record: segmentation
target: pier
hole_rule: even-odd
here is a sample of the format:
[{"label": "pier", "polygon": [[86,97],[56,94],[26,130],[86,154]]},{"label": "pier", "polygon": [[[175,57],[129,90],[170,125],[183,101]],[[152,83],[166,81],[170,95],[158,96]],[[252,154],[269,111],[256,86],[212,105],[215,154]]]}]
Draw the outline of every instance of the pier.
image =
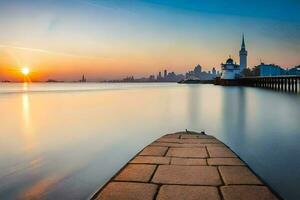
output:
[{"label": "pier", "polygon": [[97,192],[93,195],[92,199],[103,200],[178,200],[176,199],[193,200],[205,199],[214,200],[256,200],[260,199],[269,200],[279,199],[264,182],[231,150],[224,144],[214,137],[203,133],[185,132],[177,132],[179,133],[168,134],[163,136],[150,144],[142,150],[135,156],[114,176]]},{"label": "pier", "polygon": [[247,77],[239,79],[238,80],[241,85],[248,86],[259,87],[272,89],[280,91],[283,91],[296,93],[300,92],[300,76],[273,76],[271,77]]}]

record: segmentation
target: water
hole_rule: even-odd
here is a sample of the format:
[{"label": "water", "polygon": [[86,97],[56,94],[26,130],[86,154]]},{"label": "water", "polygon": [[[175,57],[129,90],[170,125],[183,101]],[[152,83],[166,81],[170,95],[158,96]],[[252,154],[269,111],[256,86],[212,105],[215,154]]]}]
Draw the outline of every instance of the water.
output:
[{"label": "water", "polygon": [[299,187],[300,175],[300,150],[299,146],[300,138],[300,95],[284,93],[258,88],[234,87],[225,87],[209,85],[183,85],[168,83],[125,84],[121,83],[109,84],[73,83],[25,84],[2,84],[0,86],[0,199],[87,199],[116,172],[134,155],[143,147],[163,134],[186,129],[198,131],[205,130],[208,134],[212,134],[227,144],[240,156],[277,192],[286,199],[299,199],[300,195]]}]

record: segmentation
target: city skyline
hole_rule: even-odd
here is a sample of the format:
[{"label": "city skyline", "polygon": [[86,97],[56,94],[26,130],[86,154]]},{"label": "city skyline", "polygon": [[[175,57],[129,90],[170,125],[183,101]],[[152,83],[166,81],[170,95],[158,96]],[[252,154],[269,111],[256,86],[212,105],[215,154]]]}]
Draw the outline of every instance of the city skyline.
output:
[{"label": "city skyline", "polygon": [[[165,1],[161,2],[153,0],[135,1],[80,1],[45,1],[41,2],[25,1],[20,2],[12,1],[8,2],[0,1],[0,25],[3,30],[0,37],[0,80],[8,79],[14,81],[22,79],[21,68],[28,67],[31,71],[30,77],[34,80],[46,80],[50,78],[62,80],[76,80],[84,74],[91,80],[117,79],[134,74],[137,78],[158,72],[163,68],[179,73],[183,73],[199,63],[206,72],[213,67],[220,71],[220,64],[230,55],[237,62],[242,33],[245,33],[248,52],[248,67],[256,66],[262,61],[268,63],[272,63],[285,67],[293,67],[300,64],[298,53],[300,49],[300,18],[297,14],[300,3],[293,1],[261,1],[256,9],[256,1],[249,3],[240,2],[233,0],[225,4],[218,0],[210,1],[189,1],[188,5],[181,1]],[[255,10],[255,15],[250,13]],[[282,10],[289,12],[277,12]]]}]

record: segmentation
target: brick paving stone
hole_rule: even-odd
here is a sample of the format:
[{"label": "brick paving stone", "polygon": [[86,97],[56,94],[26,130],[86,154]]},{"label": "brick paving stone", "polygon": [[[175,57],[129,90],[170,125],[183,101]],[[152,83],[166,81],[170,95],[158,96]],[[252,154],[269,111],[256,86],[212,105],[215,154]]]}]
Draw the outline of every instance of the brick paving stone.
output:
[{"label": "brick paving stone", "polygon": [[222,177],[226,185],[234,184],[262,184],[260,180],[246,167],[244,166],[220,166],[219,169]]},{"label": "brick paving stone", "polygon": [[151,146],[157,146],[172,147],[179,147],[177,148],[186,147],[204,147],[207,145],[201,144],[186,144],[174,143],[158,142],[154,142],[149,145]]},{"label": "brick paving stone", "polygon": [[191,165],[189,166],[198,165],[207,165],[206,159],[190,158],[172,158],[171,161],[171,165]]},{"label": "brick paving stone", "polygon": [[208,157],[207,153],[205,148],[170,148],[167,153],[166,156],[181,157],[189,157],[200,158],[204,158]]},{"label": "brick paving stone", "polygon": [[156,200],[219,200],[221,199],[219,195],[218,190],[216,187],[206,186],[189,186],[169,185],[162,185],[160,189],[157,197]]},{"label": "brick paving stone", "polygon": [[240,159],[236,158],[209,158],[207,159],[208,165],[245,165],[245,163],[243,163]]},{"label": "brick paving stone", "polygon": [[135,157],[132,161],[129,162],[131,163],[148,164],[168,164],[170,163],[170,159],[169,157],[153,156],[139,156]]},{"label": "brick paving stone", "polygon": [[145,148],[144,149],[139,155],[143,155],[143,156],[147,155],[152,156],[161,156],[165,155],[166,151],[167,151],[168,147],[159,147],[153,146],[149,146]]},{"label": "brick paving stone", "polygon": [[156,167],[156,165],[140,164],[128,164],[115,178],[115,180],[122,181],[133,181],[148,182],[150,179]]},{"label": "brick paving stone", "polygon": [[100,193],[96,199],[99,200],[148,200],[152,200],[154,197],[156,193],[157,189],[158,186],[153,184],[145,183],[141,183],[121,182],[110,182]]},{"label": "brick paving stone", "polygon": [[224,198],[224,200],[277,200],[277,199],[267,187],[263,186],[223,186],[225,187],[221,187],[221,192]]},{"label": "brick paving stone", "polygon": [[210,157],[237,157],[231,150],[226,147],[207,147],[207,149],[209,153]]},{"label": "brick paving stone", "polygon": [[170,165],[159,165],[152,179],[152,182],[156,183],[165,184],[174,184],[197,185],[210,185],[214,186],[221,185],[222,183],[218,172],[216,167],[208,166],[190,166]]}]

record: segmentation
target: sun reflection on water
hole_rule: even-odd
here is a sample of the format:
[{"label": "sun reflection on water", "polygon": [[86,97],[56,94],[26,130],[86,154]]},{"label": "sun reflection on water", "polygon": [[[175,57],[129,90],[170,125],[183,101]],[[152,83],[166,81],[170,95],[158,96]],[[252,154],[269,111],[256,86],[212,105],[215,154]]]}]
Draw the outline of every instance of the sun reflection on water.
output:
[{"label": "sun reflection on water", "polygon": [[23,89],[24,93],[22,95],[22,112],[23,130],[24,142],[24,147],[25,151],[33,151],[34,148],[35,150],[37,143],[36,138],[31,121],[31,117],[30,97],[28,93],[27,94],[28,88],[28,83],[23,83]]},{"label": "sun reflection on water", "polygon": [[23,116],[24,126],[26,130],[25,131],[30,127],[30,110],[29,97],[27,93],[23,93],[25,94],[22,94],[22,108]]},{"label": "sun reflection on water", "polygon": [[22,88],[23,92],[29,91],[28,90],[28,83],[26,82],[24,82]]}]

